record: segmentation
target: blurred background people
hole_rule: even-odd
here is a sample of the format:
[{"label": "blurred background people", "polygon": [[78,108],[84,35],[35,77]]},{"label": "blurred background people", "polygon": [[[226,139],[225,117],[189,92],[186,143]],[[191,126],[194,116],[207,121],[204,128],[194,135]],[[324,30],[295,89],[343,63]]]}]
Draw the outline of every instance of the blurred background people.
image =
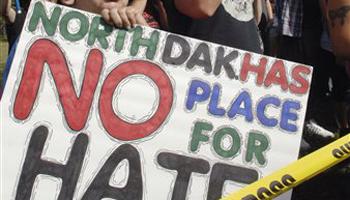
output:
[{"label": "blurred background people", "polygon": [[1,14],[2,16],[5,20],[5,25],[7,40],[8,38],[9,46],[8,50],[9,52],[18,37],[22,29],[30,2],[29,0],[18,0],[14,1],[10,0],[2,0],[1,3]]},{"label": "blurred background people", "polygon": [[350,60],[350,14],[349,16],[350,10],[350,0],[328,0],[327,3],[326,14],[327,12],[327,18],[329,22],[330,32],[333,44],[333,48],[336,55],[345,59]]}]

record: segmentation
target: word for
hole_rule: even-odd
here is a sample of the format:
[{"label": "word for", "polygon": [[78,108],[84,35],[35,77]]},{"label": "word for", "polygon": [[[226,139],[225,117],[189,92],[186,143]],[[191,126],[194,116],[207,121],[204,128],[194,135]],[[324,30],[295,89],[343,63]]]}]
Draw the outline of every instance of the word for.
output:
[{"label": "word for", "polygon": [[[227,110],[219,105],[220,104],[219,100],[221,96],[222,86],[217,83],[212,86],[205,82],[200,80],[192,80],[188,92],[186,103],[186,110],[192,111],[196,109],[196,104],[204,102],[208,104],[207,110],[211,115],[219,117],[226,116],[231,119],[241,116],[249,123],[253,122],[255,113],[256,119],[263,125],[267,127],[276,127],[277,125],[282,129],[289,132],[296,132],[298,128],[295,123],[299,118],[297,112],[301,107],[300,102],[291,100],[286,100],[283,102],[278,97],[270,96],[265,96],[258,101],[255,107],[250,94],[246,91],[242,91],[233,98],[231,105],[228,106]],[[280,109],[280,111],[275,111],[275,116],[267,116],[266,114],[268,109]]]},{"label": "word for", "polygon": [[[113,27],[103,22],[102,18],[97,16],[92,18],[91,23],[89,18],[86,14],[75,11],[71,11],[62,14],[62,8],[58,6],[53,8],[50,17],[41,2],[37,2],[29,22],[28,30],[33,33],[38,27],[40,20],[47,35],[52,37],[59,29],[59,33],[66,41],[75,42],[85,39],[86,37],[87,45],[92,47],[97,41],[102,49],[108,49],[112,47],[114,51],[118,53],[125,49],[128,39],[127,35],[132,34],[129,52],[131,56],[136,56],[141,46],[146,48],[146,58],[152,60],[154,59],[157,52],[161,53],[161,58],[164,63],[173,66],[178,66],[183,65],[188,69],[192,69],[199,66],[205,73],[209,74],[220,75],[223,70],[226,73],[227,77],[245,82],[252,76],[257,86],[263,86],[267,88],[274,86],[280,87],[284,91],[288,91],[294,94],[305,94],[309,91],[310,84],[311,68],[302,65],[298,65],[287,68],[282,60],[276,60],[268,67],[268,60],[265,56],[259,58],[258,64],[252,64],[251,53],[245,53],[243,57],[243,62],[240,62],[241,56],[237,50],[231,50],[225,53],[225,47],[219,46],[213,56],[210,49],[214,49],[209,43],[197,41],[198,45],[191,45],[189,40],[183,37],[172,34],[166,34],[158,30],[154,30],[146,37],[142,27],[137,27],[128,32],[124,30],[118,30],[114,31]],[[76,31],[70,30],[69,25],[72,20],[77,20],[79,25]],[[164,41],[160,41],[161,34],[165,35]],[[159,43],[164,44],[164,48],[158,48]],[[114,44],[109,43],[114,40]],[[231,64],[235,61],[236,65]],[[179,51],[175,53],[175,49]]]},{"label": "word for", "polygon": [[350,142],[346,143],[338,148],[334,149],[332,152],[332,154],[334,157],[339,159],[343,157],[347,154],[350,154]]},{"label": "word for", "polygon": [[[155,132],[163,123],[170,111],[173,103],[173,89],[172,84],[167,74],[157,65],[148,61],[138,60],[132,60],[120,64],[113,69],[104,80],[99,96],[98,106],[98,112],[104,129],[114,138],[125,141],[135,140],[143,138],[148,136]],[[89,116],[97,86],[101,78],[103,63],[103,56],[102,52],[96,49],[92,49],[87,56],[84,78],[78,96],[74,88],[72,77],[69,70],[65,56],[57,44],[47,39],[39,39],[33,43],[28,52],[27,58],[24,65],[24,69],[14,103],[13,111],[14,117],[20,120],[24,120],[28,118],[33,110],[38,95],[45,63],[47,63],[50,71],[54,80],[55,86],[63,112],[66,121],[71,130],[78,131],[82,130],[86,125]],[[159,102],[158,107],[155,113],[151,118],[144,122],[136,124],[132,124],[125,121],[116,115],[113,109],[113,94],[120,82],[124,79],[135,74],[141,74],[150,78],[158,88],[159,94]]]},{"label": "word for", "polygon": [[[65,165],[55,163],[42,159],[42,154],[48,135],[48,128],[43,125],[35,129],[30,140],[17,188],[16,193],[16,200],[30,200],[33,192],[35,193],[34,184],[37,176],[43,174],[62,179],[57,200],[62,200],[73,199],[77,183],[79,179],[84,161],[88,160],[86,152],[88,147],[89,139],[87,135],[82,133],[77,136],[71,149],[69,158]],[[144,199],[144,179],[140,154],[136,148],[129,144],[122,144],[112,152],[87,188],[82,196],[81,200],[93,200],[107,198],[129,200],[140,200]],[[156,158],[157,164],[169,171],[169,170],[176,171],[177,174],[174,186],[170,192],[172,200],[183,200],[187,199],[187,193],[190,183],[191,177],[193,173],[206,174],[210,172],[207,200],[216,200],[221,198],[225,181],[233,181],[242,184],[249,184],[255,182],[259,177],[259,173],[255,170],[238,166],[216,163],[211,167],[208,161],[202,159],[189,157],[168,152],[160,152]],[[126,183],[123,187],[114,187],[109,184],[111,178],[115,170],[123,160],[127,160],[128,164],[128,177]]]},{"label": "word for", "polygon": [[277,194],[282,191],[286,188],[291,187],[296,181],[291,175],[285,174],[281,179],[281,181],[275,180],[277,181],[272,181],[268,187],[262,187],[257,190],[256,195],[252,194],[242,198],[242,200],[260,200],[271,199],[272,196],[274,196],[274,194]]},{"label": "word for", "polygon": [[[241,137],[238,133],[235,128],[231,127],[222,127],[217,130],[211,135],[213,137],[212,142],[213,149],[216,154],[223,158],[232,158],[236,156],[240,152],[241,148],[242,141]],[[248,135],[248,141],[246,149],[245,162],[252,162],[253,158],[257,160],[260,165],[266,164],[265,154],[269,146],[269,142],[268,138],[264,135],[259,133],[251,132]],[[202,143],[206,143],[210,140],[209,136],[203,133],[204,132],[213,131],[213,125],[206,122],[201,122],[199,121],[195,123],[193,130],[192,137],[190,144],[190,150],[193,152],[197,152],[201,144]],[[229,148],[223,148],[221,144],[225,137],[229,137],[232,141]]]}]

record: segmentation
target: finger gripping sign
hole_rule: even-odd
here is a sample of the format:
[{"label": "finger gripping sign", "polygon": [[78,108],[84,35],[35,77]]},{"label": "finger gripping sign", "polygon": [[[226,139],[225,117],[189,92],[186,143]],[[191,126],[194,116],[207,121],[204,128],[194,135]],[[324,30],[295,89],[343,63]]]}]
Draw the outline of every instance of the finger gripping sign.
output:
[{"label": "finger gripping sign", "polygon": [[[167,199],[219,199],[230,192],[239,190],[297,159],[312,71],[311,67],[231,48],[145,27],[137,27],[129,31],[116,29],[104,23],[100,16],[38,0],[33,0],[19,42],[1,103],[1,181],[1,199],[25,200],[30,199],[124,199],[128,200]],[[286,186],[293,179],[287,178],[276,182],[271,190]],[[343,156],[344,151],[340,149],[334,151],[335,156]],[[290,193],[283,195],[280,199],[290,199]]]}]

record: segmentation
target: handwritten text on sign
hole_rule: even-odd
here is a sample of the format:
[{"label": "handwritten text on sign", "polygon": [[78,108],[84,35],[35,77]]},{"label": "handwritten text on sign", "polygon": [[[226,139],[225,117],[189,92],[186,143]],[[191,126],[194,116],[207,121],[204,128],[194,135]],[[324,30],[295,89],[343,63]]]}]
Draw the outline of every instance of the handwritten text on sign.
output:
[{"label": "handwritten text on sign", "polygon": [[[291,162],[297,158],[312,69],[306,66],[266,57],[149,28],[137,27],[129,31],[114,29],[92,14],[39,1],[34,1],[28,14],[24,30],[20,39],[8,83],[1,103],[2,111],[1,119],[4,132],[2,142],[4,153],[3,171],[5,175],[2,179],[8,183],[3,189],[3,199],[28,199],[33,198],[46,199],[51,196],[58,199],[217,199],[227,192],[238,189]],[[49,184],[39,185],[46,180],[51,180],[52,189]]]}]

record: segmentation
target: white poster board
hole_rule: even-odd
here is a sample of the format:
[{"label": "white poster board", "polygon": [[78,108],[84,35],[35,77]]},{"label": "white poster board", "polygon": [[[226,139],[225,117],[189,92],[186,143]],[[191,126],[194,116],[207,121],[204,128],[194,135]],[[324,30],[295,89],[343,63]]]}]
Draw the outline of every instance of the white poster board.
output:
[{"label": "white poster board", "polygon": [[[19,42],[1,104],[1,199],[149,199],[217,199],[226,194],[241,188],[297,159],[301,137],[312,72],[311,67],[264,56],[145,27],[138,27],[129,31],[114,29],[102,22],[100,16],[37,0],[32,3]],[[290,193],[279,198],[290,199]]]}]

